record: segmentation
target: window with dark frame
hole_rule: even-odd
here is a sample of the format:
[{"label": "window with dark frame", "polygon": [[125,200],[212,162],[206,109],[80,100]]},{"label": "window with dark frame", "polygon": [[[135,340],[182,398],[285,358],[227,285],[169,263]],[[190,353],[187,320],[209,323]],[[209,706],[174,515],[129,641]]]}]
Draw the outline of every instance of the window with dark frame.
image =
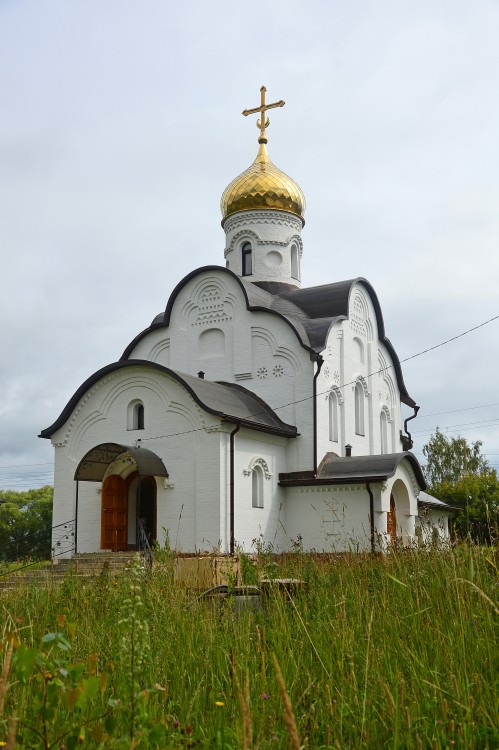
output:
[{"label": "window with dark frame", "polygon": [[242,246],[242,276],[252,275],[253,272],[252,267],[252,247],[250,242],[245,242]]},{"label": "window with dark frame", "polygon": [[134,420],[133,428],[143,430],[144,428],[144,407],[142,403],[137,403],[134,409]]}]

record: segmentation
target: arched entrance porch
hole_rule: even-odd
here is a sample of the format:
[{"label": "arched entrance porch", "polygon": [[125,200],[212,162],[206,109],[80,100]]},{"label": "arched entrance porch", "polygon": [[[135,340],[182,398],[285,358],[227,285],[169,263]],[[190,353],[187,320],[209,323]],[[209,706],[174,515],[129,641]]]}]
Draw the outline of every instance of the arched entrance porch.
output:
[{"label": "arched entrance porch", "polygon": [[414,531],[414,518],[411,512],[411,506],[409,492],[405,482],[401,479],[397,479],[392,485],[390,497],[390,509],[387,515],[387,534],[392,545],[401,542],[404,546],[412,542]]},{"label": "arched entrance porch", "polygon": [[161,459],[151,451],[143,448],[114,443],[106,443],[96,446],[88,451],[80,462],[75,473],[76,493],[75,551],[77,551],[78,515],[78,489],[80,481],[102,482],[100,545],[101,549],[116,551],[142,547],[156,539],[156,477],[168,477],[168,473]]}]

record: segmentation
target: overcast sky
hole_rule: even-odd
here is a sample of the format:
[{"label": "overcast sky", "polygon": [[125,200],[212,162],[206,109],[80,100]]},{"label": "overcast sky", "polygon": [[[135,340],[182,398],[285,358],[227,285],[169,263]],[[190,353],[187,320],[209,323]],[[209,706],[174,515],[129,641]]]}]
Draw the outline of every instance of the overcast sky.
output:
[{"label": "overcast sky", "polygon": [[[273,162],[300,183],[307,200],[302,269],[304,287],[363,275],[372,283],[380,299],[388,335],[402,360],[499,314],[499,3],[495,0],[377,0],[275,0],[268,4],[201,0],[132,2],[128,0],[0,0],[0,249],[1,255],[0,488],[28,489],[52,481],[53,448],[37,434],[53,422],[77,387],[97,369],[119,359],[128,342],[163,309],[177,281],[199,265],[224,263],[219,201],[225,186],[255,159],[258,133],[253,118],[242,118],[241,110],[259,105],[259,87],[265,83],[270,101],[285,99],[286,107],[270,112],[269,153]],[[417,456],[436,425],[472,440],[481,439],[490,463],[499,467],[499,324],[499,320],[402,366],[406,384],[422,411],[412,423]]]}]

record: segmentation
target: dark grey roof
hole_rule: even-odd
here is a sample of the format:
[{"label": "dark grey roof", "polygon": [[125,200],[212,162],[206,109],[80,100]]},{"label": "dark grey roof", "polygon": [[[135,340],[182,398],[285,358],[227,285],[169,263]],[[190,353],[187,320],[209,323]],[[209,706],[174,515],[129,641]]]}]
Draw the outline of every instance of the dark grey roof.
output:
[{"label": "dark grey roof", "polygon": [[79,463],[74,476],[75,480],[94,481],[102,481],[109,465],[122,455],[129,455],[134,459],[139,476],[154,476],[169,477],[168,473],[161,459],[153,452],[145,448],[113,443],[103,443],[89,450]]},{"label": "dark grey roof", "polygon": [[244,426],[293,438],[298,434],[295,426],[284,423],[264,401],[247,389],[235,384],[213,382],[175,371],[158,364],[145,360],[127,360],[108,365],[95,373],[83,383],[71,398],[56,421],[49,427],[41,431],[39,437],[48,438],[65,423],[80,400],[91,387],[108,373],[128,367],[145,367],[165,373],[179,382],[203,409],[228,421],[239,422]]},{"label": "dark grey roof", "polygon": [[[415,401],[411,398],[406,389],[399,360],[394,348],[385,334],[384,322],[378,298],[371,284],[364,278],[359,277],[349,280],[307,288],[298,289],[281,284],[261,282],[252,284],[274,295],[270,310],[299,321],[306,331],[310,347],[318,352],[324,350],[331,325],[348,318],[350,295],[355,284],[360,283],[366,290],[372,302],[375,312],[379,338],[388,351],[393,363],[402,402],[412,407],[416,405]],[[298,314],[292,312],[298,309]]]},{"label": "dark grey roof", "polygon": [[127,360],[138,342],[152,330],[169,325],[172,308],[177,296],[186,283],[199,274],[209,271],[215,271],[228,274],[238,282],[244,293],[248,310],[263,310],[277,315],[288,322],[296,334],[300,345],[315,355],[325,348],[329,329],[338,321],[348,318],[350,294],[355,283],[359,283],[364,286],[371,299],[376,315],[379,338],[388,351],[392,360],[402,402],[411,407],[417,406],[408,393],[403,378],[400,362],[393,346],[385,334],[384,323],[379,302],[374,289],[368,281],[360,277],[345,281],[313,287],[298,289],[290,285],[276,282],[261,282],[253,283],[239,277],[228,269],[217,266],[204,266],[190,273],[173,290],[164,313],[161,313],[155,317],[150,327],[141,332],[128,346],[120,359]]},{"label": "dark grey roof", "polygon": [[320,465],[317,477],[311,472],[295,472],[279,475],[279,483],[284,486],[304,486],[317,484],[326,485],[367,482],[382,482],[394,475],[401,461],[406,460],[410,463],[418,483],[422,490],[426,488],[426,483],[419,463],[414,455],[410,451],[392,454],[339,457],[332,453],[326,454]]},{"label": "dark grey roof", "polygon": [[422,507],[428,507],[438,509],[446,510],[450,510],[459,512],[460,508],[448,504],[421,490],[418,496],[418,505]]}]

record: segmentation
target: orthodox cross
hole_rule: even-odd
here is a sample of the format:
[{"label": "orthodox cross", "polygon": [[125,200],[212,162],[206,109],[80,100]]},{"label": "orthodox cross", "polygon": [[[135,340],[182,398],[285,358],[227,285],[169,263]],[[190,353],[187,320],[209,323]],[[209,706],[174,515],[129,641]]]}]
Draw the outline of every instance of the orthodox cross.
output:
[{"label": "orthodox cross", "polygon": [[260,131],[259,143],[267,143],[266,129],[269,125],[269,119],[266,115],[266,111],[272,108],[285,106],[285,102],[282,100],[270,104],[266,104],[266,87],[262,86],[260,90],[261,94],[261,103],[259,107],[251,109],[245,109],[242,113],[245,117],[251,114],[260,113],[260,118],[256,124]]}]

